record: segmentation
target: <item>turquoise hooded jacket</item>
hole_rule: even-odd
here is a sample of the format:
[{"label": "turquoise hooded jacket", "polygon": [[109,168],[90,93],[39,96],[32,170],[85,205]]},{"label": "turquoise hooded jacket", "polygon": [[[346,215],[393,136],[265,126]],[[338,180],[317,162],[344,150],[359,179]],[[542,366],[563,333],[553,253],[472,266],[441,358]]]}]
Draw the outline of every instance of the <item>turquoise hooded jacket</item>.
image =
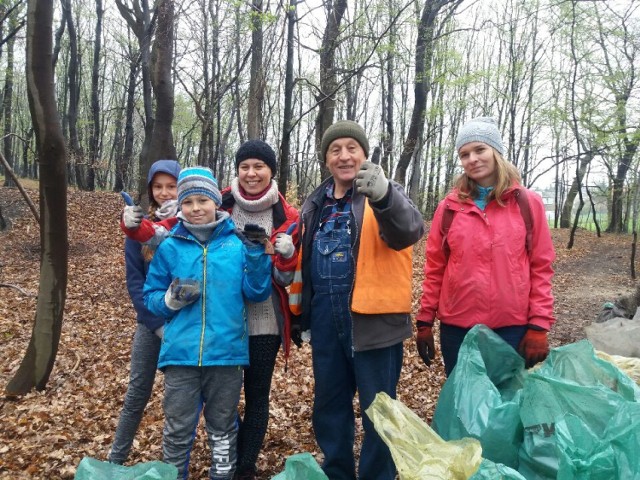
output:
[{"label": "turquoise hooded jacket", "polygon": [[[181,221],[171,230],[169,237],[160,244],[150,265],[143,292],[145,305],[153,314],[166,318],[158,367],[162,368],[170,365],[191,366],[215,366],[248,365],[249,361],[245,300],[260,302],[266,300],[271,295],[271,258],[264,254],[264,246],[246,246],[235,232],[235,225],[226,212],[218,212],[219,223],[206,243],[199,242],[183,225]],[[166,291],[175,278],[200,280],[201,294],[198,300],[177,311],[168,308],[164,300]]]}]

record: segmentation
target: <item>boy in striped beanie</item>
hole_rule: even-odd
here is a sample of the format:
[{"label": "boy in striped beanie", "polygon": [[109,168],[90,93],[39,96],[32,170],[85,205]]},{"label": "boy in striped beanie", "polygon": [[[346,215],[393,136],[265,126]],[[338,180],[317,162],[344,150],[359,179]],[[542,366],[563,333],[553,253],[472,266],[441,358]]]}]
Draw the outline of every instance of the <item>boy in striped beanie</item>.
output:
[{"label": "boy in striped beanie", "polygon": [[177,186],[180,209],[177,223],[158,247],[148,271],[143,292],[145,306],[152,313],[165,319],[158,368],[164,372],[165,394],[163,405],[165,420],[162,445],[163,461],[177,467],[179,478],[187,478],[193,437],[201,411],[204,415],[211,458],[210,478],[233,480],[237,461],[237,411],[243,379],[243,367],[249,364],[248,340],[245,309],[245,302],[263,302],[271,296],[271,260],[261,243],[251,241],[248,234],[240,235],[228,212],[220,209],[221,195],[214,175],[207,167],[193,167],[181,170]]}]

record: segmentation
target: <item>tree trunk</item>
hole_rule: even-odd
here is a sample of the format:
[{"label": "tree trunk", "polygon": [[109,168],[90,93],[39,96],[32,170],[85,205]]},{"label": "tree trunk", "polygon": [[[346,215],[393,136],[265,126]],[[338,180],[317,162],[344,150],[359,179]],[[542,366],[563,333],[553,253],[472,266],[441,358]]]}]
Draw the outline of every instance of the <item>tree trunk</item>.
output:
[{"label": "tree trunk", "polygon": [[423,134],[427,101],[427,95],[430,88],[430,81],[429,76],[433,59],[434,33],[435,21],[440,9],[450,1],[443,0],[434,1],[426,0],[419,23],[416,44],[415,64],[414,104],[407,136],[404,142],[403,150],[400,156],[394,179],[404,185],[407,172]]},{"label": "tree trunk", "polygon": [[[327,128],[334,122],[335,98],[337,87],[337,75],[335,65],[335,55],[340,24],[347,6],[347,0],[333,0],[326,3],[327,15],[327,23],[320,51],[320,93],[316,99],[318,103],[318,114],[316,118],[316,151],[320,155],[322,137]],[[324,158],[318,158],[323,178],[328,176]]]},{"label": "tree trunk", "polygon": [[[382,113],[384,130],[382,143],[383,149],[383,153],[381,161],[381,165],[384,171],[391,174],[393,170],[393,146],[395,142],[394,117],[394,105],[395,101],[394,97],[395,87],[395,62],[396,28],[395,23],[390,29],[390,35],[389,42],[392,47],[388,49],[384,62],[381,62],[384,66],[386,77],[386,92],[383,92],[383,109]],[[388,7],[390,16],[393,10],[393,1],[389,0]]]},{"label": "tree trunk", "polygon": [[290,176],[290,153],[292,129],[293,109],[294,81],[293,74],[294,70],[293,66],[294,60],[294,40],[296,17],[296,1],[292,1],[287,11],[287,48],[286,67],[284,91],[284,101],[283,124],[282,140],[280,148],[280,162],[278,184],[279,191],[286,195]]},{"label": "tree trunk", "polygon": [[100,63],[103,11],[102,0],[96,0],[96,24],[94,46],[91,85],[91,107],[92,119],[90,143],[90,150],[87,162],[88,164],[87,178],[86,182],[88,190],[92,191],[95,190],[95,166],[98,159],[101,132],[99,94],[99,81]]},{"label": "tree trunk", "polygon": [[252,33],[251,56],[249,96],[247,114],[247,133],[249,139],[257,139],[261,138],[262,134],[264,87],[263,56],[263,35],[262,26],[263,4],[262,0],[252,0],[252,7],[251,15]]},{"label": "tree trunk", "polygon": [[148,199],[146,173],[149,169],[151,164],[149,153],[151,141],[154,129],[153,104],[150,68],[150,46],[152,31],[151,19],[148,0],[133,0],[134,5],[132,10],[121,0],[115,0],[117,8],[136,36],[140,50],[140,66],[142,73],[142,82],[144,117],[144,139],[139,157],[138,184],[138,199],[143,206],[148,205]]},{"label": "tree trunk", "polygon": [[80,88],[78,75],[79,69],[79,58],[77,44],[77,34],[71,9],[71,0],[62,0],[61,2],[68,32],[69,42],[68,84],[69,98],[68,110],[67,114],[69,131],[69,145],[70,155],[75,166],[76,183],[80,189],[86,190],[87,186],[85,182],[86,163],[84,157],[80,144],[77,125],[78,121],[78,107]]},{"label": "tree trunk", "polygon": [[[11,133],[13,133],[13,119],[12,115],[13,111],[12,105],[13,95],[14,61],[14,36],[7,43],[7,55],[5,75],[5,84],[3,94],[4,133],[4,156],[10,167],[15,169],[14,165],[12,144],[13,140]],[[14,186],[14,183],[9,175],[5,175],[4,186]],[[10,29],[15,28],[16,18],[12,15],[10,18]]]},{"label": "tree trunk", "polygon": [[52,37],[53,3],[49,0],[31,0],[28,5],[27,21],[26,70],[28,99],[35,132],[40,169],[40,218],[41,264],[39,290],[34,327],[26,353],[18,370],[6,387],[6,394],[17,395],[28,393],[34,386],[38,391],[45,388],[54,364],[60,339],[66,295],[68,246],[67,211],[67,186],[65,170],[66,154],[64,141],[55,100],[54,77],[52,66]]},{"label": "tree trunk", "polygon": [[607,232],[620,233],[627,231],[623,221],[623,208],[624,186],[626,179],[627,173],[636,154],[640,140],[640,127],[636,135],[637,139],[633,141],[625,139],[625,146],[624,153],[617,169],[616,176],[613,180],[611,215]]},{"label": "tree trunk", "polygon": [[580,161],[580,165],[576,170],[576,175],[573,180],[565,199],[565,202],[562,209],[560,220],[560,228],[569,228],[571,224],[571,214],[574,205],[575,199],[579,192],[579,188],[582,182],[584,176],[593,156],[590,154],[585,154]]},{"label": "tree trunk", "polygon": [[172,125],[174,114],[174,95],[172,77],[173,46],[174,32],[174,7],[173,0],[161,0],[157,5],[157,25],[151,60],[151,77],[155,101],[155,117],[153,127],[153,132],[148,154],[148,165],[160,159],[177,159],[177,156],[172,133]]}]

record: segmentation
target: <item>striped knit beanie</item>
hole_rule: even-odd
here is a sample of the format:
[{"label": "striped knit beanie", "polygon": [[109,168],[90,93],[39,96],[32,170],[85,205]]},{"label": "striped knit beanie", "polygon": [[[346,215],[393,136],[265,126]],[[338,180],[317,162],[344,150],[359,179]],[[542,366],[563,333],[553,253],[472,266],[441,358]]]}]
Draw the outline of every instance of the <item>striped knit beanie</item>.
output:
[{"label": "striped knit beanie", "polygon": [[221,194],[219,190],[217,181],[213,175],[213,173],[209,168],[200,166],[184,168],[180,173],[178,179],[178,200],[180,204],[190,195],[203,195],[211,198],[218,207],[222,204],[222,199]]},{"label": "striped knit beanie", "polygon": [[455,148],[457,153],[462,146],[468,143],[475,142],[481,142],[487,144],[504,156],[504,147],[501,136],[496,121],[490,117],[477,117],[464,124],[460,129],[456,138]]}]

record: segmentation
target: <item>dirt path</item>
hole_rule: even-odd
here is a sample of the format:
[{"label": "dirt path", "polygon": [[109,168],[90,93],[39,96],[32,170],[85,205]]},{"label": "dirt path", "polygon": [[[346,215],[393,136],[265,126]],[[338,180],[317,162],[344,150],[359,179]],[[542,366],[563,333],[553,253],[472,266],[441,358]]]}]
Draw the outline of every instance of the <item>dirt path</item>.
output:
[{"label": "dirt path", "polygon": [[585,338],[584,327],[594,320],[603,303],[629,293],[635,288],[635,283],[630,276],[631,236],[604,234],[599,239],[594,232],[578,231],[572,250],[565,249],[569,239],[569,230],[553,230],[552,234],[556,247],[557,259],[555,265],[554,294],[556,301],[555,307],[557,322],[551,333],[551,341],[554,346],[573,342]]}]

